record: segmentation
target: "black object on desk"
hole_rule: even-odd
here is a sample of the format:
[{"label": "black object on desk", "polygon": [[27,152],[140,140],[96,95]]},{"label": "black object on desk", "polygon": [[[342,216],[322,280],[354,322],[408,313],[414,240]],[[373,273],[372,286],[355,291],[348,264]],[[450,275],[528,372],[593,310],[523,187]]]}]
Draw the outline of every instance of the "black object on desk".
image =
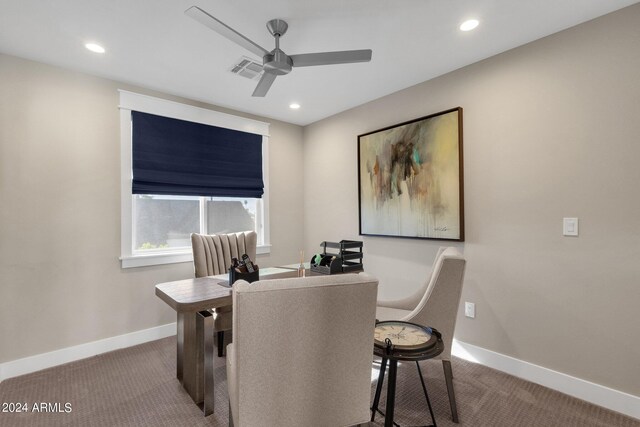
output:
[{"label": "black object on desk", "polygon": [[259,280],[259,266],[253,264],[254,271],[250,272],[241,272],[237,271],[235,267],[230,267],[229,272],[229,282],[228,282],[230,286],[234,284],[237,280],[244,280],[250,283],[254,282]]},{"label": "black object on desk", "polygon": [[342,240],[339,242],[331,242],[325,241],[320,244],[323,248],[323,253],[316,255],[311,259],[310,266],[311,271],[326,274],[337,274],[363,270],[363,265],[362,261],[363,255],[362,249],[363,245],[363,241]]},{"label": "black object on desk", "polygon": [[394,413],[397,367],[398,361],[415,361],[422,386],[432,421],[432,425],[427,427],[437,427],[435,418],[418,361],[429,359],[440,355],[445,348],[441,338],[441,334],[434,328],[426,327],[409,322],[397,321],[383,321],[376,324],[374,339],[374,354],[382,358],[379,376],[373,403],[371,421],[375,421],[375,413],[379,412],[378,408],[387,362],[389,363],[389,375],[386,402],[385,427],[391,427],[398,424],[393,421]]}]

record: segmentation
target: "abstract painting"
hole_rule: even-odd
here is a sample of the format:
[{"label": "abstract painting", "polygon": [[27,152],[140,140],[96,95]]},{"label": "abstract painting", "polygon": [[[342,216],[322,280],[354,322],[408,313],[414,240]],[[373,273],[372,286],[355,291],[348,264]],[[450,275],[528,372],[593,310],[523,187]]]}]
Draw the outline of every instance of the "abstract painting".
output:
[{"label": "abstract painting", "polygon": [[358,136],[358,165],[360,234],[464,241],[462,142],[462,108],[459,107]]}]

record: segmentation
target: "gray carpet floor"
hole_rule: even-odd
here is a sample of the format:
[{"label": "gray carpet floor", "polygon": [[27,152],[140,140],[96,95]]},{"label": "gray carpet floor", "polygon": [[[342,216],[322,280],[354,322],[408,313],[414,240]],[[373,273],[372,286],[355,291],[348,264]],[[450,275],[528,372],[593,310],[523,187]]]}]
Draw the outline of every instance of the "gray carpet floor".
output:
[{"label": "gray carpet floor", "polygon": [[[217,358],[215,371],[216,381],[216,412],[206,418],[182,388],[175,376],[175,337],[170,337],[3,381],[0,385],[0,402],[27,402],[29,413],[0,413],[0,426],[14,427],[27,426],[228,426],[228,407],[224,358]],[[420,362],[432,402],[438,426],[563,426],[589,427],[595,426],[640,427],[640,422],[549,389],[477,364],[454,358],[452,362],[460,423],[455,425],[451,419],[441,363],[437,361]],[[430,421],[415,364],[399,365],[395,421],[404,426],[427,425]],[[62,412],[32,412],[33,404],[50,403],[51,408]],[[382,416],[378,415],[370,426],[383,426]],[[384,393],[380,402],[382,407],[385,399]],[[372,396],[376,385],[372,381]]]}]

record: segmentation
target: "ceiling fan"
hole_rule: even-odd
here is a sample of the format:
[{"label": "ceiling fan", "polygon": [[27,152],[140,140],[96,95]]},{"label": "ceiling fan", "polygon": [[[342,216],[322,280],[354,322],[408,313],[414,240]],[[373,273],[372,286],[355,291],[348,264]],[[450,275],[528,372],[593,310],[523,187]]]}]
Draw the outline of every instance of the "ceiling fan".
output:
[{"label": "ceiling fan", "polygon": [[268,51],[198,7],[193,6],[186,10],[185,14],[253,53],[263,58],[264,73],[251,96],[258,97],[264,97],[277,76],[288,74],[293,67],[299,67],[364,62],[371,61],[372,51],[369,49],[361,50],[339,51],[289,55],[285,54],[279,47],[279,40],[287,31],[288,25],[284,20],[278,19],[269,20],[266,25],[268,30],[275,37],[275,49]]}]

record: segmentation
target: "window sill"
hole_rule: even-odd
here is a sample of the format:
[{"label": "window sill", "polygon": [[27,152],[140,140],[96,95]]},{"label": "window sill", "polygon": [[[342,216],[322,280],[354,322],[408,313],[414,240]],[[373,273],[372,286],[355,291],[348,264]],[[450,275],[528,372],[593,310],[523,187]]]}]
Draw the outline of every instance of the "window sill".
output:
[{"label": "window sill", "polygon": [[[190,250],[186,252],[157,253],[140,255],[129,255],[120,257],[121,265],[122,269],[148,266],[169,264],[189,262],[193,262],[193,256]],[[270,253],[271,245],[261,245],[256,248],[256,255],[268,254]]]}]

